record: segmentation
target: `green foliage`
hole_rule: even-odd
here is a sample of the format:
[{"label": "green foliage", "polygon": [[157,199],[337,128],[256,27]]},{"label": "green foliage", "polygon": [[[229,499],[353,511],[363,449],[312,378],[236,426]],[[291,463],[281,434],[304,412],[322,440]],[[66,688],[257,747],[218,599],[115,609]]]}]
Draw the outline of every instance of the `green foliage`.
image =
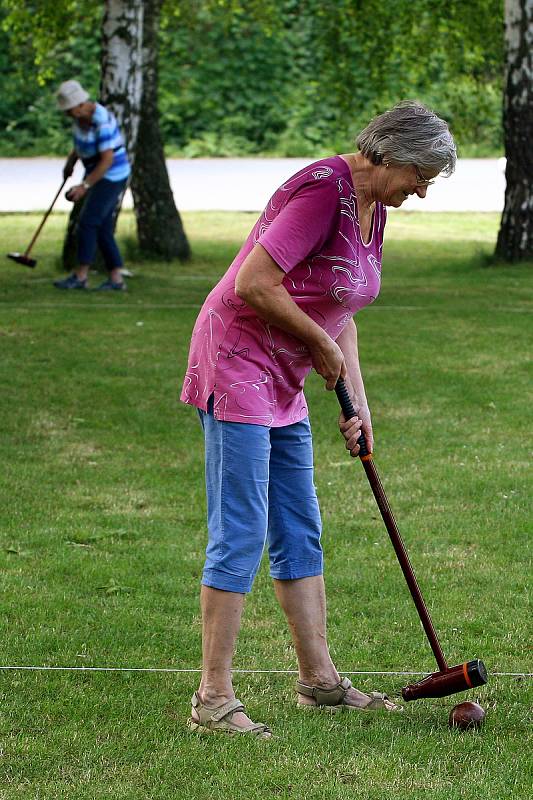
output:
[{"label": "green foliage", "polygon": [[52,76],[55,72],[53,65],[59,51],[59,44],[69,30],[72,20],[76,14],[76,3],[72,0],[64,0],[60,3],[47,1],[22,3],[17,0],[3,0],[3,6],[5,14],[3,29],[10,31],[18,46],[32,49],[34,56],[34,63],[37,69],[37,81],[43,85],[46,79]]},{"label": "green foliage", "polygon": [[[169,153],[190,156],[234,156],[254,154],[309,156],[351,148],[355,134],[372,116],[401,99],[412,97],[426,103],[449,121],[463,155],[491,155],[502,151],[501,98],[503,87],[503,0],[388,0],[280,0],[273,2],[226,0],[169,0],[164,4],[160,38],[160,103],[162,132]],[[5,88],[0,99],[0,124],[3,153],[65,152],[67,135],[50,100],[57,81],[77,75],[96,94],[99,70],[99,29],[103,4],[94,0],[30,3],[2,0],[0,75]]]},{"label": "green foliage", "polygon": [[99,30],[102,4],[93,2],[81,4],[67,0],[61,2],[18,3],[14,0],[2,0],[0,11],[0,128],[2,132],[2,152],[3,156],[53,154],[65,154],[71,147],[70,123],[57,111],[54,94],[59,83],[75,76],[96,97],[98,93],[100,66],[100,45]]}]

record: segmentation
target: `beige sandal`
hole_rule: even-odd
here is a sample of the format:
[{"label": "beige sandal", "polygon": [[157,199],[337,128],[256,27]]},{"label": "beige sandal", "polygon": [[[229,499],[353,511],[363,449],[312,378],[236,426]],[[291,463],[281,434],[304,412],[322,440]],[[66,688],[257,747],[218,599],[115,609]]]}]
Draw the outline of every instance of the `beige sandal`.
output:
[{"label": "beige sandal", "polygon": [[350,711],[385,710],[389,712],[403,711],[403,707],[395,704],[391,707],[386,706],[385,700],[389,700],[388,695],[378,692],[363,693],[368,699],[368,703],[364,706],[355,706],[347,704],[345,700],[347,692],[353,686],[349,678],[343,678],[338,684],[328,689],[308,685],[298,680],[296,684],[296,692],[315,699],[316,705],[299,703],[299,708],[314,710],[318,709],[334,713],[345,710]]},{"label": "beige sandal", "polygon": [[235,699],[217,707],[208,707],[202,703],[196,691],[193,695],[191,703],[198,716],[198,720],[189,717],[187,724],[190,730],[200,733],[212,733],[221,732],[229,735],[250,734],[260,739],[266,739],[271,738],[271,731],[267,726],[261,723],[251,723],[245,727],[236,725],[232,722],[233,716],[236,712],[244,711],[244,706],[239,700]]}]

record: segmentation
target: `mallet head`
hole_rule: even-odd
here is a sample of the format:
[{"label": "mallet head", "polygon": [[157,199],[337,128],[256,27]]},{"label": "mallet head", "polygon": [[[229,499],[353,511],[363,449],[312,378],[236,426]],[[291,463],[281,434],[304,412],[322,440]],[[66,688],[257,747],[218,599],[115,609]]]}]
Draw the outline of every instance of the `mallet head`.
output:
[{"label": "mallet head", "polygon": [[7,253],[7,257],[16,262],[28,267],[33,268],[36,266],[37,260],[30,257],[16,252]]},{"label": "mallet head", "polygon": [[477,659],[449,668],[445,671],[437,672],[430,675],[418,682],[407,686],[402,689],[402,697],[407,701],[423,698],[436,697],[443,697],[483,685],[487,682],[487,672],[483,661]]}]

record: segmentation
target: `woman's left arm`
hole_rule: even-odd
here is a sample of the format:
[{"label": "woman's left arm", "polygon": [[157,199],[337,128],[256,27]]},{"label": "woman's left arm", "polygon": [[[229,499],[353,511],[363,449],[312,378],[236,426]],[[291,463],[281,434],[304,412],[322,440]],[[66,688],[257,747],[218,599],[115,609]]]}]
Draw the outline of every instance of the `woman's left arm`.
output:
[{"label": "woman's left arm", "polygon": [[85,181],[90,187],[100,180],[112,166],[114,157],[114,153],[112,149],[108,149],[100,152],[100,157],[97,165],[87,177]]},{"label": "woman's left arm", "polygon": [[345,381],[351,399],[358,416],[346,422],[342,413],[339,419],[339,427],[346,441],[346,447],[354,458],[359,452],[358,438],[360,429],[364,432],[369,451],[373,451],[373,436],[371,418],[359,362],[357,331],[355,321],[352,319],[339,336],[336,341],[343,353],[345,361],[347,373]]},{"label": "woman's left arm", "polygon": [[69,192],[69,199],[76,201],[81,199],[94,184],[102,178],[112,165],[114,156],[113,150],[109,149],[101,152],[97,166],[89,174],[82,183],[72,188]]}]

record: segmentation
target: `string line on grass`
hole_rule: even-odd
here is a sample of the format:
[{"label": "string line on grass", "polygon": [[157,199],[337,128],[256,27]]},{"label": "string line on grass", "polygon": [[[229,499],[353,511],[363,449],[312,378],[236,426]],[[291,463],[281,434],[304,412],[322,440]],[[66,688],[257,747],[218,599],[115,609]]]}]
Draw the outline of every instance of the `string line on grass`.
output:
[{"label": "string line on grass", "polygon": [[[203,671],[198,668],[150,668],[128,667],[101,667],[67,666],[23,665],[0,665],[0,671],[24,671],[68,671],[91,672],[138,672],[161,673],[189,673],[198,674]],[[431,671],[425,672],[399,671],[351,671],[341,670],[344,675],[401,676],[420,676],[431,674]],[[231,669],[234,674],[298,674],[298,670],[264,669]],[[533,673],[521,672],[491,672],[491,676],[504,677],[531,678]]]},{"label": "string line on grass", "polygon": [[[99,302],[91,303],[71,303],[61,302],[61,308],[77,309],[93,312],[99,309],[111,309],[115,311],[128,310],[135,310],[140,313],[146,310],[198,309],[202,303],[172,303],[156,304],[145,303],[141,304],[121,303],[120,304]],[[39,310],[58,311],[58,304],[37,303],[24,306],[12,304],[8,302],[0,302],[0,308],[15,311],[30,311],[34,312]],[[424,306],[388,305],[383,304],[370,309],[371,312],[384,311],[429,311],[433,312],[441,310],[440,306],[428,305]],[[489,313],[509,313],[507,312],[533,314],[531,307],[508,307],[504,306],[499,308],[479,309],[479,311]]]}]

